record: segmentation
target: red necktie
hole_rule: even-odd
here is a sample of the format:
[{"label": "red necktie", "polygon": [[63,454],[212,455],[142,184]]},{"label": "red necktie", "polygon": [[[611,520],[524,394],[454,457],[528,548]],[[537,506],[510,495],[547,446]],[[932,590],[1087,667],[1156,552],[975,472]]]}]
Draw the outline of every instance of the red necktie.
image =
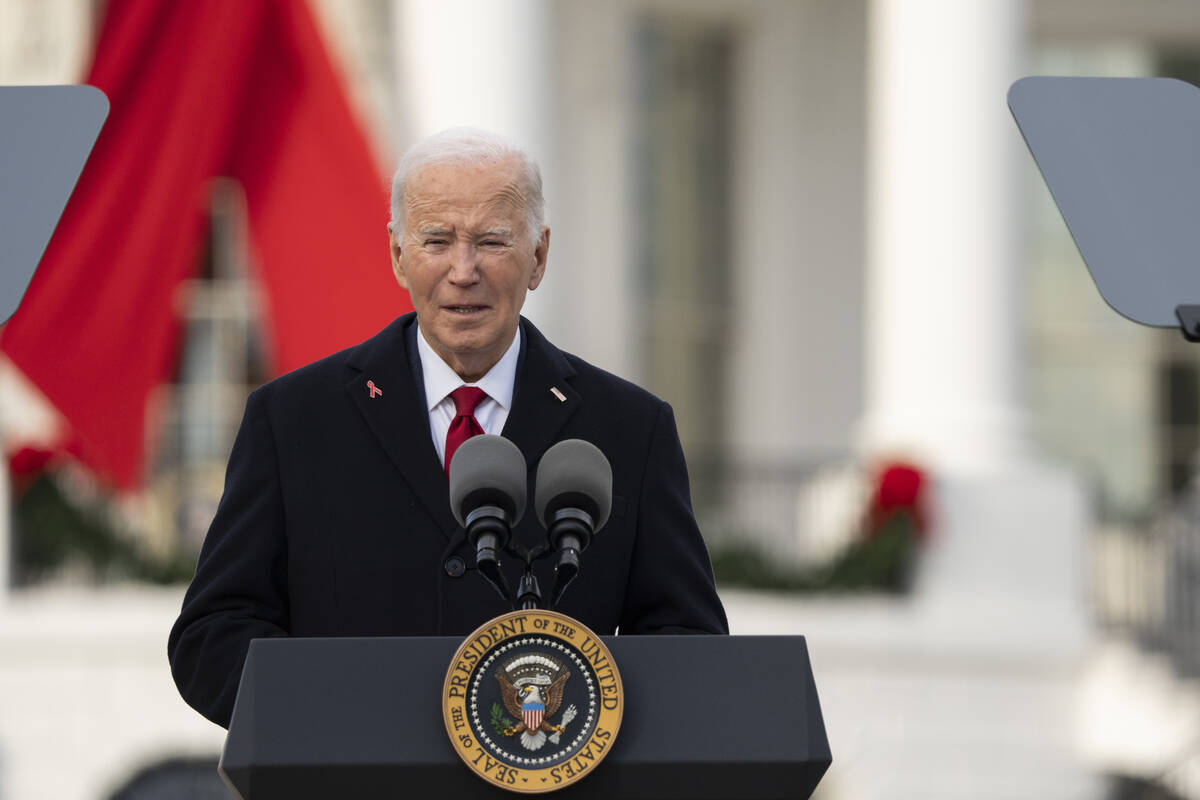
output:
[{"label": "red necktie", "polygon": [[483,430],[473,415],[474,410],[487,395],[483,390],[477,387],[461,386],[450,394],[455,404],[456,414],[448,429],[445,446],[445,470],[448,478],[451,461],[459,446],[468,439],[474,436],[484,434]]}]

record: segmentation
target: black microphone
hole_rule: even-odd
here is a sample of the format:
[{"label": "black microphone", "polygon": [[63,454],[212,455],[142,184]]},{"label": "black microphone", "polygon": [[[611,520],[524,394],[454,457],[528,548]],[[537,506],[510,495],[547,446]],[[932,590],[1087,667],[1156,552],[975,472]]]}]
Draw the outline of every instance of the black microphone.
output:
[{"label": "black microphone", "polygon": [[468,438],[456,451],[450,464],[449,479],[451,509],[456,519],[466,530],[469,541],[476,549],[476,565],[511,605],[511,595],[499,566],[498,552],[508,545],[512,528],[524,513],[527,490],[527,467],[520,449],[510,441],[498,435],[483,434]]},{"label": "black microphone", "polygon": [[595,532],[601,529],[607,521],[611,509],[612,489],[612,473],[610,463],[598,447],[584,440],[572,439],[559,442],[546,452],[539,463],[535,484],[535,504],[539,522],[546,528],[551,547],[559,553],[550,606],[555,606],[566,587],[580,570],[579,555],[588,547]]}]

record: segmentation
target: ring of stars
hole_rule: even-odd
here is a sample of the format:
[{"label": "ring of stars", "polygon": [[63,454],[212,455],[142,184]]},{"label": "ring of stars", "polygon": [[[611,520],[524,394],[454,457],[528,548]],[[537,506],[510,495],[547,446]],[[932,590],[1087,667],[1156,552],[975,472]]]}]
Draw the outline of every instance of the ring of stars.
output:
[{"label": "ring of stars", "polygon": [[[537,636],[525,635],[500,646],[475,668],[471,682],[470,704],[472,724],[477,739],[485,744],[491,751],[516,764],[534,767],[545,766],[564,759],[581,746],[591,734],[595,723],[597,702],[596,689],[591,668],[575,649],[555,640]],[[480,719],[478,697],[480,686],[490,666],[510,650],[521,646],[538,646],[558,651],[573,663],[578,670],[577,675],[583,676],[588,692],[588,707],[585,719],[574,739],[555,753],[548,756],[530,757],[514,756],[494,742]]]}]

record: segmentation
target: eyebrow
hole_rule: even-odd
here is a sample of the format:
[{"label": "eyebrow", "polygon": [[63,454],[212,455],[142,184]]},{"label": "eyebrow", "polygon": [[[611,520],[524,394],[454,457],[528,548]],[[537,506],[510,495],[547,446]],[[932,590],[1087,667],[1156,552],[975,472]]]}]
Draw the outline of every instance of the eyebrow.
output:
[{"label": "eyebrow", "polygon": [[[450,236],[453,232],[452,228],[447,226],[427,225],[419,227],[417,232],[419,236]],[[507,239],[512,237],[512,230],[506,227],[499,227],[486,230],[476,234],[476,238],[498,237]]]}]

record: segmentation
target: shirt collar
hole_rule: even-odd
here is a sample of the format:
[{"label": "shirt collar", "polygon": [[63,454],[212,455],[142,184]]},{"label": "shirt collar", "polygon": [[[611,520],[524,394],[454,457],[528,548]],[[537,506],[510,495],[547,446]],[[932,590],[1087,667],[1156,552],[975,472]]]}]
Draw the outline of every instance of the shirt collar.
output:
[{"label": "shirt collar", "polygon": [[[453,391],[464,384],[463,380],[430,346],[417,325],[417,347],[423,374],[427,408],[430,412]],[[521,332],[519,324],[514,339],[499,361],[478,381],[466,385],[479,387],[493,400],[507,410],[511,410],[511,405],[520,350]]]}]

